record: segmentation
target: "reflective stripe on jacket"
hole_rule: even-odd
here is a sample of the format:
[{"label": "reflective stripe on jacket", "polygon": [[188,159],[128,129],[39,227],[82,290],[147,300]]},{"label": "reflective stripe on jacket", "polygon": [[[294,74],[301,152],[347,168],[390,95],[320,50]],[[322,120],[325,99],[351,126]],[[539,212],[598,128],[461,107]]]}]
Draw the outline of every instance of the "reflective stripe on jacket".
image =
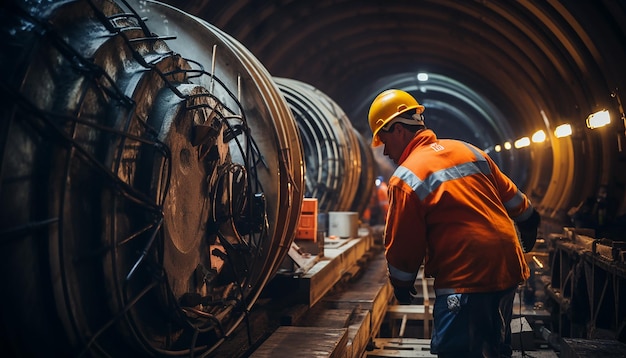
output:
[{"label": "reflective stripe on jacket", "polygon": [[399,166],[389,180],[389,196],[390,204],[385,231],[385,246],[390,278],[394,285],[411,286],[425,257],[425,275],[435,277],[435,288],[451,288],[460,293],[473,292],[486,292],[507,289],[529,278],[529,269],[525,261],[512,219],[520,221],[526,219],[532,211],[530,201],[484,152],[465,142],[453,140],[439,140],[431,130],[423,130],[418,133],[403,153]]}]

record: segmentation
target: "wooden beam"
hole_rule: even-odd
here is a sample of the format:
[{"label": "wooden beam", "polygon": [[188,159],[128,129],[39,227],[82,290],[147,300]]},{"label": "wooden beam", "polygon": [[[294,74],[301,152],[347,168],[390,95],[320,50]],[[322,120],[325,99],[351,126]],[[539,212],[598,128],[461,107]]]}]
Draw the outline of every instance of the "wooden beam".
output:
[{"label": "wooden beam", "polygon": [[343,357],[348,338],[347,328],[339,329],[323,327],[311,327],[281,326],[256,350],[252,354],[250,357],[259,358],[294,357],[311,356],[313,351],[316,357]]}]

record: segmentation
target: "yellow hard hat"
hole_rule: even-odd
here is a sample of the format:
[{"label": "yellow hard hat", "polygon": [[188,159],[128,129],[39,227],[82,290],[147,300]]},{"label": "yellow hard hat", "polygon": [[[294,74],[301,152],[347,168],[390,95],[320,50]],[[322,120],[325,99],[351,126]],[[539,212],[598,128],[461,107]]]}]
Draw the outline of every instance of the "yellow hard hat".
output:
[{"label": "yellow hard hat", "polygon": [[417,102],[415,98],[408,93],[404,91],[396,89],[390,89],[381,93],[375,98],[370,107],[368,116],[369,124],[373,134],[372,141],[372,147],[376,147],[382,144],[377,134],[379,130],[399,115],[410,110],[415,109],[417,114],[421,114],[425,108]]}]

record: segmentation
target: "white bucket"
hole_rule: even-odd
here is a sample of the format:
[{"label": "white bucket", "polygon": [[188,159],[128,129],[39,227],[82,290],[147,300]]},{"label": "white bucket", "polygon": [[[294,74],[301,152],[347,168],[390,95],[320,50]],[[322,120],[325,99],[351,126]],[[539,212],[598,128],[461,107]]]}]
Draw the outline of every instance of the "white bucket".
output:
[{"label": "white bucket", "polygon": [[343,238],[354,238],[358,237],[358,212],[328,212],[328,236],[337,236]]}]

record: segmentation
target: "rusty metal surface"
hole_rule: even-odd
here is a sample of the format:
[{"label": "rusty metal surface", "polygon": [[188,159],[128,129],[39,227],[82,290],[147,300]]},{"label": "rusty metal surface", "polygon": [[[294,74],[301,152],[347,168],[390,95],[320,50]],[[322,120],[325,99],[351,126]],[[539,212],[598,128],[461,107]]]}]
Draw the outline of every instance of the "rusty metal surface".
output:
[{"label": "rusty metal surface", "polygon": [[2,62],[3,129],[7,129],[1,154],[2,166],[1,186],[2,279],[13,289],[2,298],[2,315],[10,333],[3,328],[3,346],[17,354],[90,355],[203,355],[214,349],[241,323],[286,254],[300,211],[303,185],[302,152],[293,117],[266,70],[244,47],[217,29],[175,9],[156,2],[119,2],[97,0],[35,3],[12,1],[2,7],[11,15],[2,28]]},{"label": "rusty metal surface", "polygon": [[621,244],[593,238],[566,227],[562,236],[552,236],[550,256],[551,279],[546,288],[548,295],[547,303],[555,325],[554,330],[563,337],[572,338],[585,338],[589,339],[608,336],[618,341],[626,340],[625,332],[626,322],[622,297],[626,289],[626,267],[617,253],[622,250]]}]

